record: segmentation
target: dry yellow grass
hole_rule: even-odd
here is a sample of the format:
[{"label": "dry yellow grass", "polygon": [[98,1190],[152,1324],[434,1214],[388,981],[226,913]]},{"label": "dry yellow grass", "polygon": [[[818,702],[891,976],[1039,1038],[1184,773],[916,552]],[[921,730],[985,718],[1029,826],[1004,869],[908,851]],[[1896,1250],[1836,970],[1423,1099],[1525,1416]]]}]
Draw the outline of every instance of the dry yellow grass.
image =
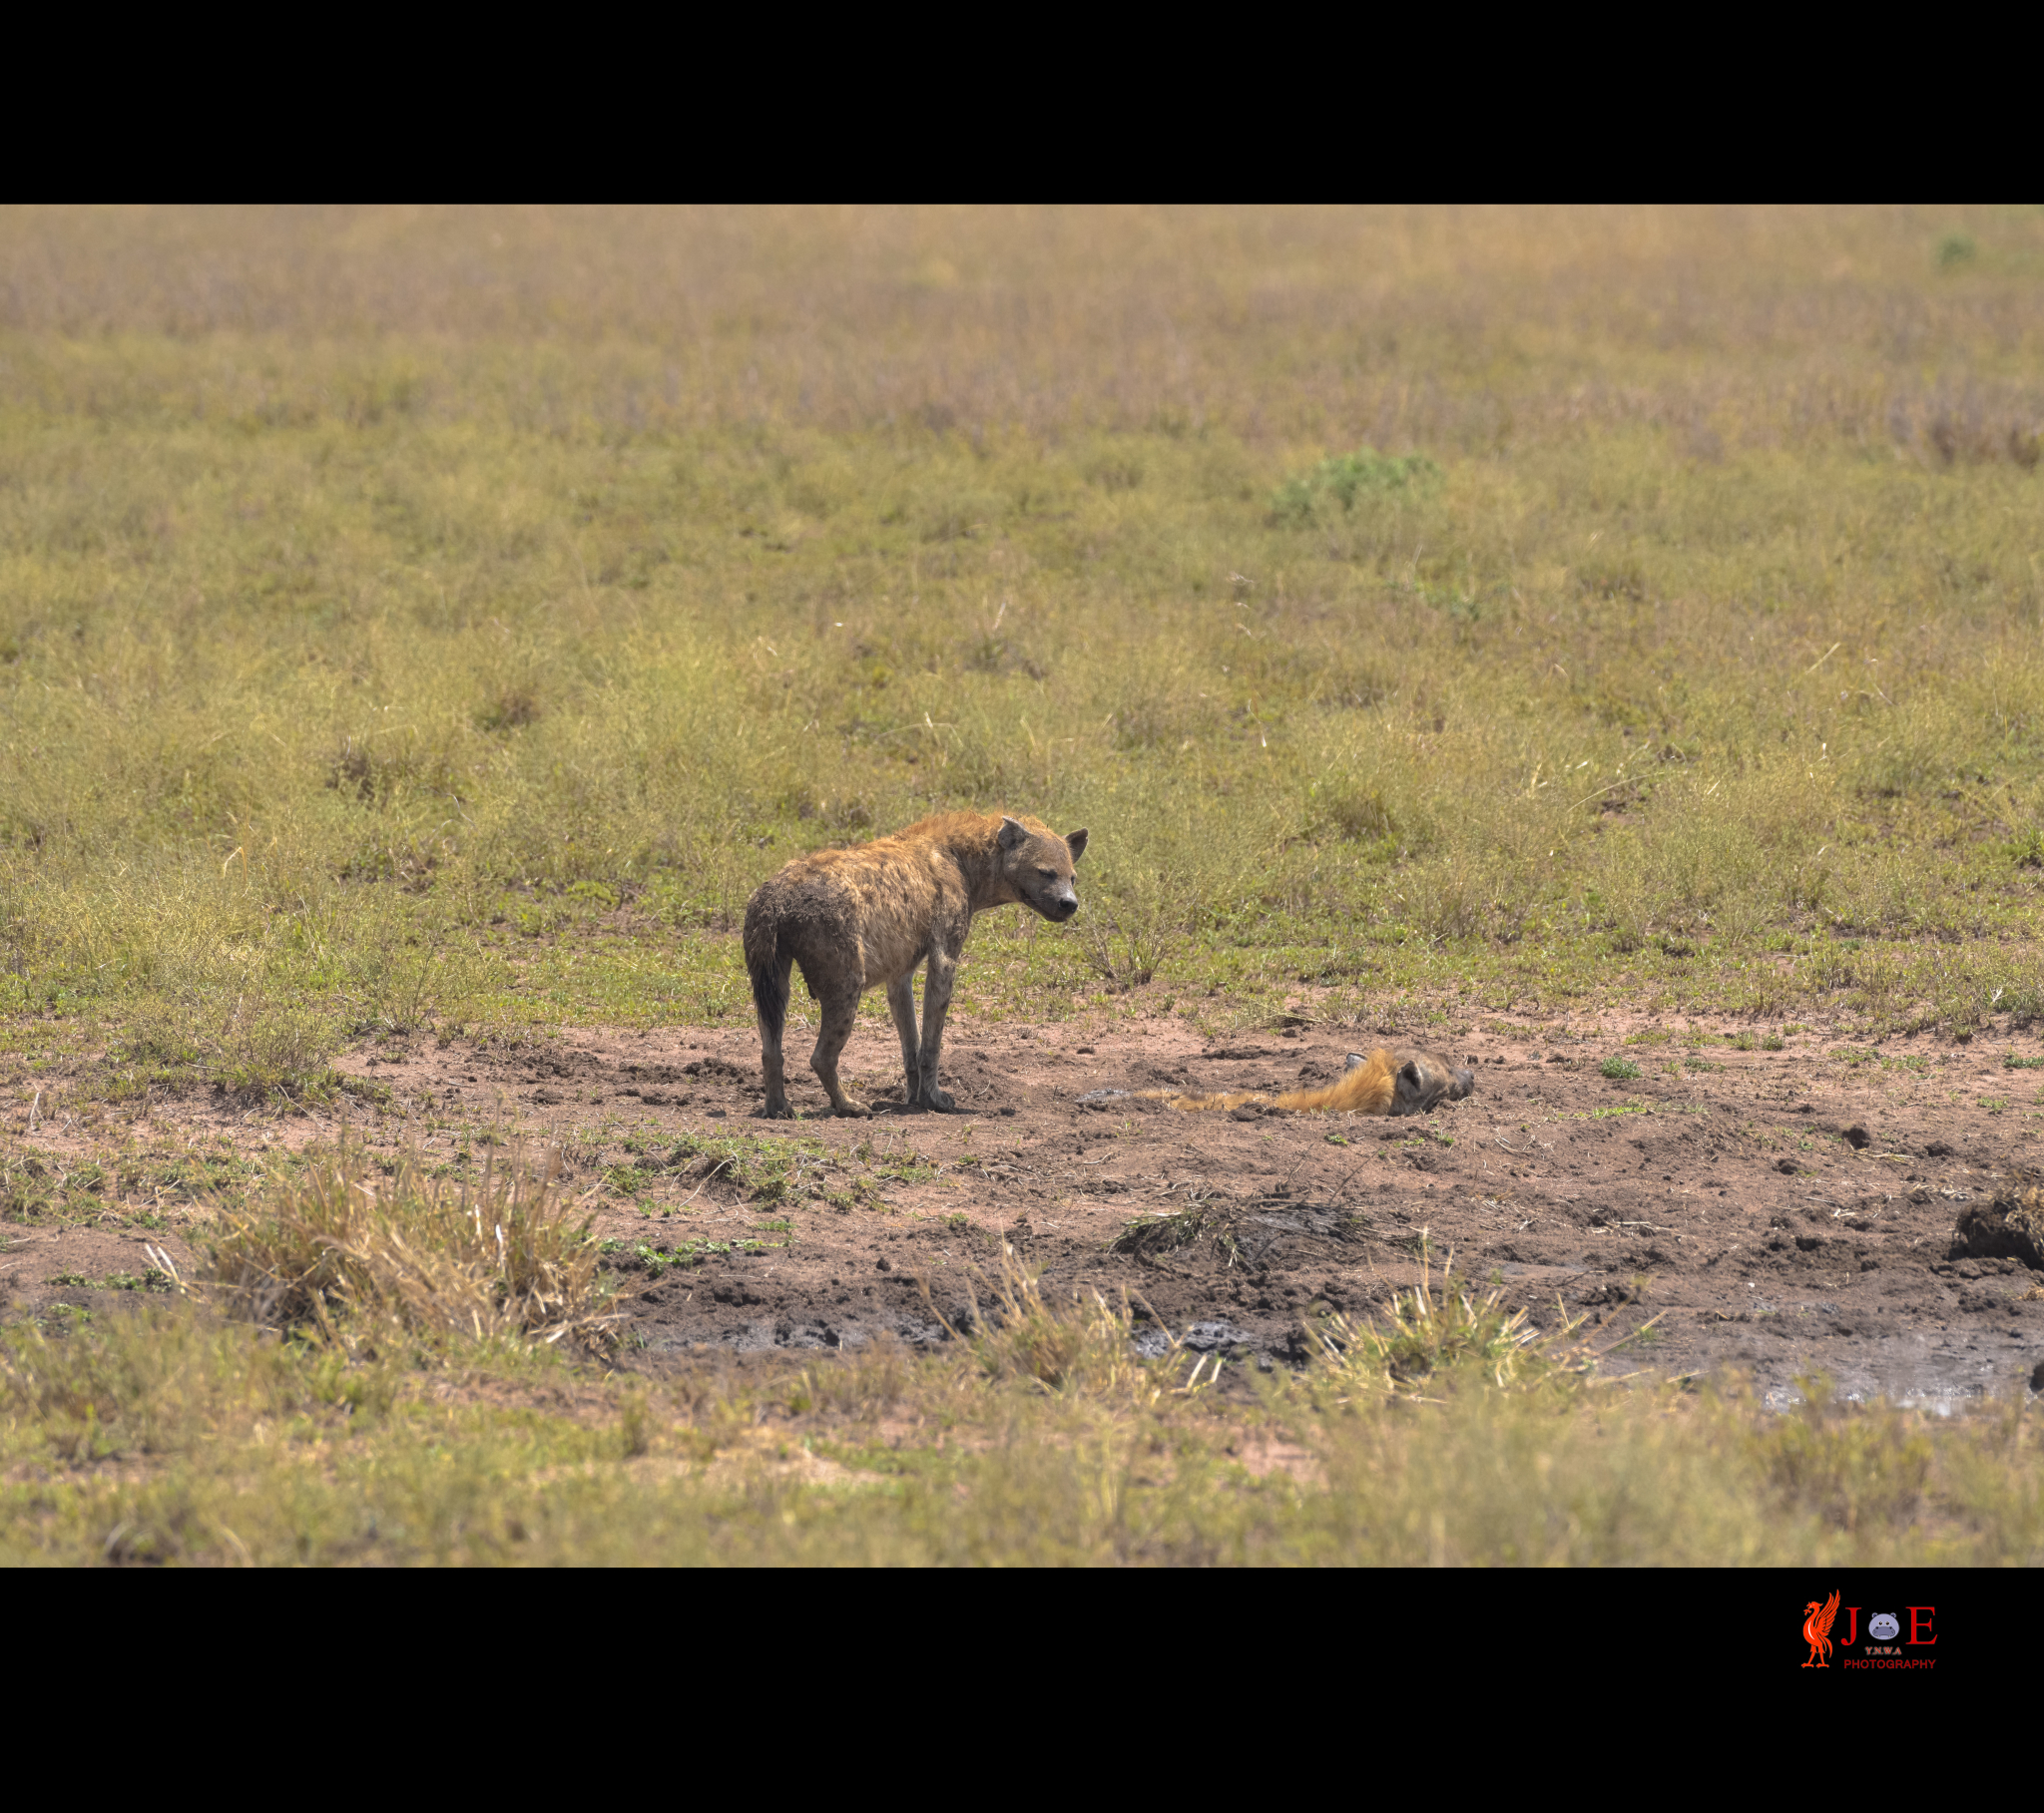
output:
[{"label": "dry yellow grass", "polygon": [[464,1335],[479,1340],[515,1333],[547,1342],[601,1340],[618,1323],[599,1286],[597,1245],[559,1189],[559,1153],[552,1149],[536,1173],[517,1152],[501,1163],[492,1152],[475,1179],[434,1176],[415,1153],[381,1165],[358,1147],[342,1147],[277,1175],[244,1206],[228,1206],[213,1245],[211,1276],[199,1287],[245,1319],[264,1326],[313,1329],[333,1339],[377,1338],[392,1325],[423,1336]]},{"label": "dry yellow grass", "polygon": [[0,327],[15,330],[5,390],[38,406],[105,408],[175,371],[162,404],[275,421],[300,412],[503,418],[546,430],[804,425],[839,431],[913,422],[967,430],[1222,429],[1258,438],[1480,449],[1637,425],[1672,428],[1704,450],[1901,436],[1936,455],[2007,457],[2011,429],[2034,460],[2040,323],[2030,300],[2044,245],[2035,209],[1913,206],[1848,209],[604,209],[11,210],[0,216]]}]

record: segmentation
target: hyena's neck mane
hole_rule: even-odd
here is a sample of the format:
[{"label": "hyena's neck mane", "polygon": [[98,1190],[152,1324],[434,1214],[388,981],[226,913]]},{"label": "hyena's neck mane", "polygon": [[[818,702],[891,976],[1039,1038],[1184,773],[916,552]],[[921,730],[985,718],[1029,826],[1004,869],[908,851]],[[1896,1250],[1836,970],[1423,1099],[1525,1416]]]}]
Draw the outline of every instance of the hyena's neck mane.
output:
[{"label": "hyena's neck mane", "polygon": [[[957,863],[967,887],[970,909],[975,914],[995,907],[1016,903],[1021,897],[1003,873],[998,842],[1003,817],[962,811],[938,815],[915,823],[898,834],[903,840],[917,840],[938,846]],[[1032,830],[1040,828],[1034,820],[1023,820]]]}]

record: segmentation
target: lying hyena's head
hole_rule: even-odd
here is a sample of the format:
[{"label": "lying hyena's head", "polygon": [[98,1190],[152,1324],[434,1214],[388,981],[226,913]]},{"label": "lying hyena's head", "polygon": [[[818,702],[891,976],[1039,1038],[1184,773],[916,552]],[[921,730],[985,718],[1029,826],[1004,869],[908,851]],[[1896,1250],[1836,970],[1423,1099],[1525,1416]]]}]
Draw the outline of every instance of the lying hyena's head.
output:
[{"label": "lying hyena's head", "polygon": [[1086,848],[1089,833],[1083,828],[1060,838],[1039,821],[1004,817],[996,841],[1002,874],[1025,905],[1053,922],[1067,921],[1079,911],[1073,885],[1075,865]]},{"label": "lying hyena's head", "polygon": [[1442,1101],[1459,1101],[1473,1094],[1476,1083],[1473,1069],[1452,1067],[1429,1053],[1411,1052],[1402,1055],[1394,1075],[1394,1097],[1386,1113],[1396,1116],[1430,1113]]}]

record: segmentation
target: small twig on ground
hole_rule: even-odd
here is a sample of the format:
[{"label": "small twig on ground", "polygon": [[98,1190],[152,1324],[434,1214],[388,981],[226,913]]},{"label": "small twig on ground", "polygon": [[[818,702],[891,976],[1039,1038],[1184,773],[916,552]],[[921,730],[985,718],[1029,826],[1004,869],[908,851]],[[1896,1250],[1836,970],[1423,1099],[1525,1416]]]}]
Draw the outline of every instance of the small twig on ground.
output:
[{"label": "small twig on ground", "polygon": [[1663,1318],[1669,1312],[1664,1309],[1604,1349],[1595,1350],[1597,1358],[1604,1358],[1632,1340],[1645,1333]]},{"label": "small twig on ground", "polygon": [[687,1206],[694,1201],[718,1174],[732,1165],[734,1160],[727,1158],[718,1161],[705,1176],[694,1192],[677,1205],[677,1209]]},{"label": "small twig on ground", "polygon": [[166,1250],[149,1242],[144,1242],[144,1250],[151,1263],[164,1272],[181,1294],[189,1294],[188,1288]]}]

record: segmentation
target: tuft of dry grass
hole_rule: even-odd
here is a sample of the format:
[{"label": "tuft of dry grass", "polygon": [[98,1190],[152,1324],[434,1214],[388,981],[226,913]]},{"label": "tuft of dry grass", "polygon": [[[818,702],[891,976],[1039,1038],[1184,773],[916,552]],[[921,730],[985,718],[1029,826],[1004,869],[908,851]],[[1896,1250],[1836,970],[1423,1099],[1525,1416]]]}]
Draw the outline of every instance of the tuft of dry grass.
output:
[{"label": "tuft of dry grass", "polygon": [[1110,1251],[1136,1256],[1161,1255],[1177,1252],[1206,1237],[1230,1267],[1245,1257],[1236,1220],[1228,1209],[1209,1200],[1199,1200],[1176,1212],[1138,1217],[1129,1221],[1110,1244]]},{"label": "tuft of dry grass", "polygon": [[1423,1234],[1420,1241],[1421,1281],[1412,1291],[1394,1295],[1385,1327],[1332,1312],[1307,1324],[1315,1361],[1298,1383],[1310,1401],[1340,1404],[1439,1391],[1460,1381],[1514,1393],[1575,1386],[1592,1377],[1597,1356],[1573,1339],[1582,1319],[1571,1321],[1564,1310],[1560,1327],[1545,1334],[1532,1324],[1526,1308],[1507,1309],[1497,1288],[1479,1296],[1454,1277],[1450,1253],[1437,1288],[1432,1280],[1430,1245]]},{"label": "tuft of dry grass", "polygon": [[[1163,1353],[1146,1357],[1134,1344],[1137,1299],[1124,1286],[1119,1303],[1111,1303],[1096,1290],[1074,1291],[1066,1303],[1047,1299],[1038,1280],[1004,1247],[997,1274],[976,1273],[993,1300],[983,1308],[974,1299],[968,1327],[961,1331],[930,1304],[931,1310],[967,1351],[978,1374],[995,1383],[1020,1383],[1053,1396],[1155,1405],[1170,1397],[1193,1394],[1219,1377],[1219,1366],[1203,1381],[1208,1362],[1203,1356],[1187,1375],[1181,1343],[1169,1337]],[[1145,1303],[1143,1313],[1158,1326],[1158,1319]]]},{"label": "tuft of dry grass", "polygon": [[536,1173],[517,1151],[500,1164],[493,1153],[474,1181],[433,1176],[416,1153],[407,1153],[387,1172],[345,1141],[331,1154],[258,1190],[247,1209],[229,1212],[213,1250],[210,1286],[250,1320],[268,1326],[316,1329],[330,1336],[350,1327],[394,1324],[419,1334],[602,1340],[618,1318],[608,1312],[589,1221],[561,1192],[558,1151]]}]

